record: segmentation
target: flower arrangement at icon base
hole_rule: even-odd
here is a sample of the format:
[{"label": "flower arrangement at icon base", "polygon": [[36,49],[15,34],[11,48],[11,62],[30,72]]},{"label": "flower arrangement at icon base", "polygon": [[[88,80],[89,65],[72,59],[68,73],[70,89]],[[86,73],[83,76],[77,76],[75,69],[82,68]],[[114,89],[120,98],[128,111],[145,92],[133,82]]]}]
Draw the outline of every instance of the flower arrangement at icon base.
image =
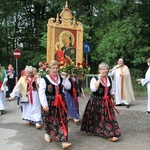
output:
[{"label": "flower arrangement at icon base", "polygon": [[86,73],[87,75],[90,71],[90,68],[87,63],[84,62],[75,64],[74,62],[68,63],[70,64],[66,63],[60,62],[60,70],[59,68],[60,73],[63,72],[65,72],[69,75],[74,76],[78,76],[80,78],[84,79],[85,75]]},{"label": "flower arrangement at icon base", "polygon": [[38,74],[42,77],[48,74],[49,74],[50,69],[49,71],[48,63],[44,62],[39,62],[39,65]]}]

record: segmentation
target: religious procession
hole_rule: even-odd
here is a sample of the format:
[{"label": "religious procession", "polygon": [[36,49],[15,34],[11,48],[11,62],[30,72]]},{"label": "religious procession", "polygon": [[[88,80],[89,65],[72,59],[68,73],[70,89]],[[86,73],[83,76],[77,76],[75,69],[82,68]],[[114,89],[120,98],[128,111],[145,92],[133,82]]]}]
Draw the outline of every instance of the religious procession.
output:
[{"label": "religious procession", "polygon": [[[144,123],[146,132],[146,136],[149,136],[150,124],[148,124],[150,113],[150,56],[143,57],[141,56],[141,60],[135,60],[132,61],[128,58],[126,58],[125,51],[119,52],[114,51],[107,55],[103,55],[107,52],[107,47],[103,52],[103,47],[99,44],[100,51],[91,52],[92,49],[91,42],[84,42],[84,33],[86,30],[81,22],[76,20],[68,6],[68,1],[66,1],[64,8],[60,14],[56,13],[56,18],[52,17],[48,19],[46,35],[46,51],[44,55],[37,54],[34,50],[31,57],[22,57],[24,56],[30,55],[17,48],[13,51],[14,62],[5,63],[1,60],[0,67],[0,123],[2,127],[0,125],[1,139],[2,145],[5,145],[4,139],[5,135],[3,128],[5,123],[3,121],[7,118],[10,113],[9,110],[15,102],[16,109],[11,109],[13,117],[13,111],[19,110],[20,118],[23,122],[17,125],[21,128],[22,132],[26,129],[26,135],[30,135],[31,132],[36,134],[33,136],[29,137],[34,145],[38,145],[38,142],[34,144],[34,139],[32,139],[41,137],[39,147],[35,148],[38,150],[43,149],[55,149],[90,150],[106,149],[119,150],[129,146],[131,150],[136,148],[134,144],[122,143],[125,139],[124,134],[134,132],[134,128],[138,128],[135,124],[129,129],[123,127],[129,125],[130,121],[137,122],[141,127],[143,122],[133,117],[134,116],[133,111],[136,111],[136,115],[142,116],[146,120]],[[142,89],[145,90],[144,96],[145,98],[144,112],[141,113],[140,106],[137,102],[138,96],[137,91]],[[128,66],[132,67],[135,62],[141,62],[142,58],[145,65],[143,69],[143,74],[139,74],[138,70],[129,69]],[[139,149],[136,150],[143,150],[149,146],[150,146],[148,141],[144,147],[137,144]],[[137,141],[138,139],[138,134],[142,135],[140,126],[133,134],[137,134]],[[93,140],[95,137],[100,137],[94,145]],[[104,140],[105,145],[99,145],[99,141]],[[46,148],[40,147],[44,143],[48,144]],[[23,150],[23,146],[19,146],[16,148]],[[26,149],[32,149],[28,144]],[[142,140],[146,143],[145,136]],[[90,140],[87,144],[86,138]],[[114,57],[110,55],[114,52]],[[38,62],[33,60],[36,58]],[[111,144],[118,144],[117,146]],[[19,61],[23,64],[18,63]]]}]

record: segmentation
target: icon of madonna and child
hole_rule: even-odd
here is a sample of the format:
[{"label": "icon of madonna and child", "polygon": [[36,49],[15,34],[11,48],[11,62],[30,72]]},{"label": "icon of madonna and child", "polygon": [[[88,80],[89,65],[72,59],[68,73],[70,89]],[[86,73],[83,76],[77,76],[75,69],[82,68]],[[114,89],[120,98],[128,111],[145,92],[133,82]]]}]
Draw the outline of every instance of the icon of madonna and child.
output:
[{"label": "icon of madonna and child", "polygon": [[59,62],[67,63],[70,64],[72,62],[76,62],[76,48],[73,47],[74,41],[75,41],[74,39],[74,35],[69,31],[62,31],[59,36],[59,40],[60,41],[56,42],[55,47],[56,51],[55,55],[55,59]]}]

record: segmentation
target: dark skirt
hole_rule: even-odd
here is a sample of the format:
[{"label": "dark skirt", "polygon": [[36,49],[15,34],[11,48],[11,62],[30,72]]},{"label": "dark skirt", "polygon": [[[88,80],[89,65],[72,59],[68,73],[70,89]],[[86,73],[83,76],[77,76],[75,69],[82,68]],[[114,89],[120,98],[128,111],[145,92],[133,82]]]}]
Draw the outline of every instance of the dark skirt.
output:
[{"label": "dark skirt", "polygon": [[[55,141],[66,142],[68,141],[68,124],[67,115],[64,109],[63,108],[62,106],[61,109],[61,113],[59,110],[56,106],[53,105],[54,103],[55,102],[50,100],[48,101],[49,111],[47,112],[42,109],[42,116],[43,124],[45,131],[48,135],[51,135],[49,136],[55,140]],[[67,133],[66,135],[64,131],[64,129]],[[62,123],[63,120],[63,125]]]},{"label": "dark skirt", "polygon": [[[112,106],[108,102],[108,107],[106,107],[106,101],[103,99],[102,98],[98,99],[94,99],[91,97],[88,102],[86,107],[85,110],[82,121],[81,130],[92,135],[98,136],[106,138],[114,137],[118,137],[121,135],[118,123],[117,122],[114,110]],[[108,110],[109,109],[110,116],[109,117]],[[111,115],[111,119],[110,117]]]}]

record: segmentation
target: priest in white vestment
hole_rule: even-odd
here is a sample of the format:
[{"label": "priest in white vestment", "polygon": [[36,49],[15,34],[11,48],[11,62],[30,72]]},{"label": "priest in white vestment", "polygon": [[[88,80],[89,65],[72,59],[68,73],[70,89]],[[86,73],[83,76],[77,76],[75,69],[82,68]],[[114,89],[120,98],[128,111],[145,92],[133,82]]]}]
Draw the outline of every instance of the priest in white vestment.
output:
[{"label": "priest in white vestment", "polygon": [[113,69],[110,70],[108,76],[111,76],[113,80],[115,89],[115,96],[116,106],[121,106],[119,105],[125,104],[128,109],[130,106],[130,102],[135,101],[135,99],[132,85],[130,72],[128,67],[124,64],[124,61],[121,57],[118,61],[118,65],[114,66]]}]

